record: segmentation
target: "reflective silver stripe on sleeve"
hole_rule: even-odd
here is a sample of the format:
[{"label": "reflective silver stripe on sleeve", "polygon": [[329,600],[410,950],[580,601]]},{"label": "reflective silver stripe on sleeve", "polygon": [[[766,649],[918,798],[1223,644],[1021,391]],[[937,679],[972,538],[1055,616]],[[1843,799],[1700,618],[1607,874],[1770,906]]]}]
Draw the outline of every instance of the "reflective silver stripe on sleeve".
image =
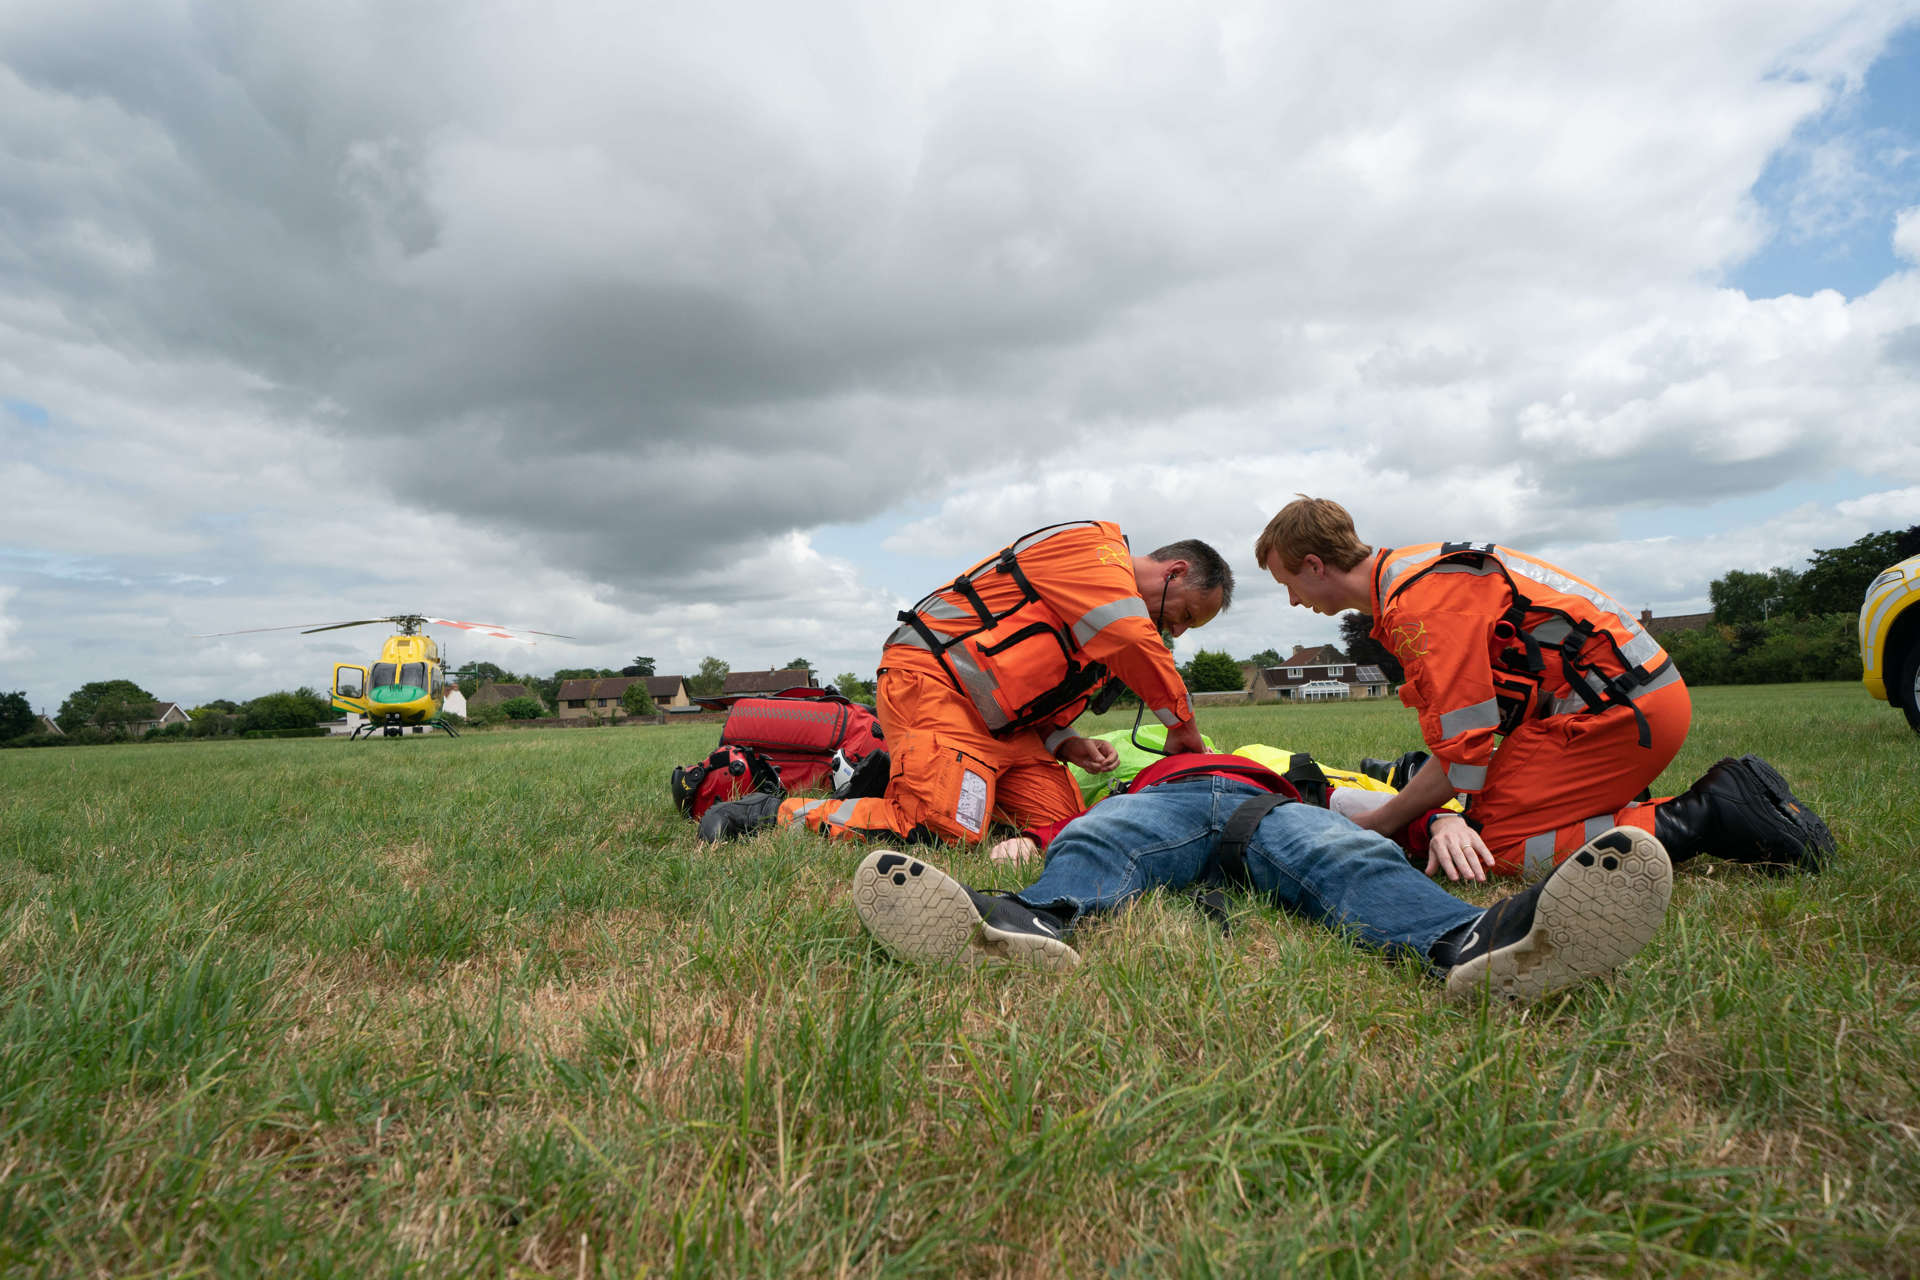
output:
[{"label": "reflective silver stripe on sleeve", "polygon": [[1498,566],[1485,563],[1476,565],[1455,561],[1450,561],[1435,565],[1431,573],[1468,574],[1475,576],[1498,576],[1501,571]]},{"label": "reflective silver stripe on sleeve", "polygon": [[1457,763],[1449,763],[1447,769],[1447,777],[1450,784],[1460,791],[1478,791],[1484,787],[1488,771],[1487,767]]},{"label": "reflective silver stripe on sleeve", "polygon": [[804,819],[816,810],[829,803],[829,799],[817,799],[803,802],[793,815],[793,821],[798,822]]},{"label": "reflective silver stripe on sleeve", "polygon": [[1549,704],[1548,711],[1549,716],[1569,714],[1585,710],[1586,706],[1585,700],[1576,695],[1570,694],[1555,699]]},{"label": "reflective silver stripe on sleeve", "polygon": [[1625,661],[1634,666],[1642,666],[1657,657],[1662,650],[1660,645],[1636,623],[1629,621],[1629,629],[1633,633],[1627,643],[1621,646],[1621,655]]},{"label": "reflective silver stripe on sleeve", "polygon": [[982,720],[990,732],[996,731],[1008,724],[1008,718],[1000,709],[994,695],[998,688],[997,682],[979,667],[965,647],[957,647],[949,651],[949,659]]},{"label": "reflective silver stripe on sleeve", "polygon": [[1152,712],[1169,730],[1181,722],[1175,712],[1168,708],[1151,708]]},{"label": "reflective silver stripe on sleeve", "polygon": [[920,633],[908,624],[903,624],[885,639],[884,645],[909,645],[931,652],[931,645]]},{"label": "reflective silver stripe on sleeve", "polygon": [[1642,665],[1660,652],[1660,646],[1639,624],[1634,615],[1610,596],[1549,567],[1542,562],[1533,561],[1502,547],[1497,553],[1514,576],[1537,583],[1562,594],[1583,598],[1618,622],[1630,638],[1621,648],[1622,656],[1632,665]]},{"label": "reflective silver stripe on sleeve", "polygon": [[1451,739],[1462,733],[1473,730],[1497,728],[1501,719],[1496,699],[1489,698],[1477,703],[1444,713],[1440,718],[1440,728],[1442,739]]},{"label": "reflective silver stripe on sleeve", "polygon": [[1074,641],[1083,646],[1113,623],[1130,618],[1151,619],[1143,600],[1136,596],[1128,596],[1089,610],[1071,625]]},{"label": "reflective silver stripe on sleeve", "polygon": [[1522,876],[1529,883],[1543,878],[1552,871],[1555,840],[1555,832],[1549,831],[1526,838],[1524,845]]},{"label": "reflective silver stripe on sleeve", "polygon": [[1584,840],[1589,842],[1598,836],[1618,825],[1612,815],[1601,815],[1590,818],[1585,821],[1583,834]]},{"label": "reflective silver stripe on sleeve", "polygon": [[1668,665],[1665,670],[1634,692],[1635,697],[1667,686],[1681,681],[1682,677],[1677,665]]},{"label": "reflective silver stripe on sleeve", "polygon": [[1390,595],[1397,579],[1411,566],[1429,558],[1431,553],[1423,551],[1406,554],[1388,562],[1382,569],[1379,579],[1379,594],[1382,602]]},{"label": "reflective silver stripe on sleeve", "polygon": [[1068,739],[1080,736],[1070,725],[1061,728],[1046,736],[1043,740],[1045,748],[1051,753],[1057,754],[1059,745]]},{"label": "reflective silver stripe on sleeve", "polygon": [[850,799],[841,803],[839,807],[831,814],[826,817],[825,821],[836,826],[845,827],[852,820],[857,800]]}]

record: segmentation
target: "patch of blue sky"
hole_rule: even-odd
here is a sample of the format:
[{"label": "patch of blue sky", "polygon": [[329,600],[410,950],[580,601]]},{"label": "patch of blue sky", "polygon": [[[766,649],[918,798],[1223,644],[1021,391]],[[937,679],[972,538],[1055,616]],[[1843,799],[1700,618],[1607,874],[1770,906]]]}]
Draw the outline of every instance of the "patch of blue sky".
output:
[{"label": "patch of blue sky", "polygon": [[11,417],[31,427],[42,428],[48,425],[51,416],[43,406],[29,401],[11,398],[0,398],[0,406]]},{"label": "patch of blue sky", "polygon": [[1904,266],[1893,254],[1891,240],[1897,212],[1920,204],[1920,23],[1898,30],[1868,72],[1859,91],[1836,100],[1822,115],[1804,124],[1770,162],[1751,191],[1773,232],[1758,252],[1730,272],[1726,282],[1756,299],[1834,289],[1850,299],[1870,291]]},{"label": "patch of blue sky", "polygon": [[[1779,517],[1789,505],[1811,504],[1830,507],[1842,501],[1881,492],[1888,487],[1886,481],[1847,468],[1833,472],[1807,476],[1786,489],[1779,488],[1718,499],[1707,505],[1674,504],[1632,509],[1630,517],[1623,516],[1619,533],[1624,537],[1703,537],[1746,526],[1760,527]],[[1852,540],[1850,536],[1836,539],[1841,545]]]},{"label": "patch of blue sky", "polygon": [[[971,560],[937,561],[932,557],[888,551],[884,544],[907,526],[936,514],[940,504],[935,500],[890,509],[862,523],[825,525],[809,531],[812,547],[822,555],[845,560],[859,566],[863,580],[870,585],[916,597],[969,566]],[[996,548],[958,549],[958,555],[977,558]]]}]

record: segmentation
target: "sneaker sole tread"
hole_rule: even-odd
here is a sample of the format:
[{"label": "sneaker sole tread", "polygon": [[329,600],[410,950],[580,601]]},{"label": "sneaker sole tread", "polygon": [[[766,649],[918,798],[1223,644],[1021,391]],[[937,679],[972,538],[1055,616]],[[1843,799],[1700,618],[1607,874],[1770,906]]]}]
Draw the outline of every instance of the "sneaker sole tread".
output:
[{"label": "sneaker sole tread", "polygon": [[[1446,979],[1447,998],[1454,1002],[1469,1002],[1484,991],[1521,1004],[1607,974],[1643,949],[1663,922],[1672,892],[1672,868],[1663,846],[1648,832],[1623,826],[1601,834],[1558,867],[1541,891],[1532,928],[1525,938],[1452,968]],[[1616,834],[1625,835],[1628,848],[1600,844]],[[1579,860],[1584,854],[1593,854],[1590,863]]]},{"label": "sneaker sole tread", "polygon": [[862,861],[853,880],[853,899],[856,912],[868,932],[898,959],[923,963],[952,963],[970,966],[1005,964],[1055,971],[1070,970],[1079,964],[1078,952],[1061,940],[1003,931],[984,922],[962,884],[930,864],[892,850],[875,850]]}]

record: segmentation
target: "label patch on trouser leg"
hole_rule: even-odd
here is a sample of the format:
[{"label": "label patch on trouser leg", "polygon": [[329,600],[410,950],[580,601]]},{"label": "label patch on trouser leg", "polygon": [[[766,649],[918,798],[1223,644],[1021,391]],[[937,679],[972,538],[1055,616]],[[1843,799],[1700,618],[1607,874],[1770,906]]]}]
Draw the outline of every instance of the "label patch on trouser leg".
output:
[{"label": "label patch on trouser leg", "polygon": [[984,830],[991,791],[988,781],[979,774],[963,766],[957,803],[954,814],[955,823],[977,837]]}]

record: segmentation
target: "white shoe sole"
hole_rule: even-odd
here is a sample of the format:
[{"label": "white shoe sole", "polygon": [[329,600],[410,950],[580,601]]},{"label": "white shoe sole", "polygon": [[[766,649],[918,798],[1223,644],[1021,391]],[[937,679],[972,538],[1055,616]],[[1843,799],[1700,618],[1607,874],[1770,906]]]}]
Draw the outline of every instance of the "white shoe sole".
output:
[{"label": "white shoe sole", "polygon": [[862,861],[854,877],[853,896],[856,912],[869,933],[897,958],[908,961],[970,965],[1007,964],[1057,971],[1071,969],[1079,964],[1078,952],[1061,940],[997,929],[984,921],[963,886],[932,865],[892,850],[875,850]]},{"label": "white shoe sole", "polygon": [[1653,938],[1664,918],[1672,893],[1672,868],[1664,847],[1648,831],[1620,826],[1598,836],[1556,868],[1540,891],[1532,929],[1523,939],[1454,967],[1447,975],[1447,999],[1457,1002],[1470,1001],[1484,992],[1522,1004],[1610,972],[1640,951]]}]

